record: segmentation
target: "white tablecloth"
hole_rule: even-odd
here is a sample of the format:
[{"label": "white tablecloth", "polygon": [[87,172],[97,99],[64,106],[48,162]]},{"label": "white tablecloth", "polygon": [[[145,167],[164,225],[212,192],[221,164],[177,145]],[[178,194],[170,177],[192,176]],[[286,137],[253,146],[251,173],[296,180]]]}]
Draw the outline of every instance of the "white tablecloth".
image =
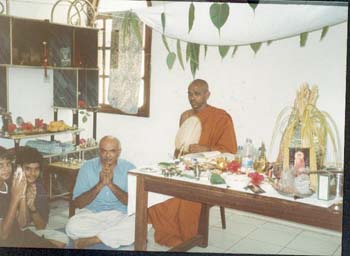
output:
[{"label": "white tablecloth", "polygon": [[[249,190],[245,190],[244,188],[249,182],[250,178],[245,175],[228,174],[223,176],[227,184],[219,185],[211,185],[206,173],[202,173],[200,180],[176,176],[171,177],[170,179],[180,180],[195,183],[204,184],[210,186],[214,186],[221,187],[247,193],[254,194]],[[260,196],[273,197],[305,204],[313,205],[321,207],[327,208],[340,201],[335,199],[327,201],[319,200],[317,199],[317,195],[315,192],[312,196],[305,198],[301,198],[297,199],[279,194],[269,183],[264,182],[259,186],[267,193],[260,194]],[[130,174],[128,176],[128,214],[130,215],[135,213],[136,205],[136,175]],[[165,201],[173,197],[151,192],[148,195],[148,208],[156,204],[157,204]],[[140,168],[132,170],[132,172],[137,173],[144,173],[155,176],[163,177],[160,170],[154,169],[153,170],[149,169]]]}]

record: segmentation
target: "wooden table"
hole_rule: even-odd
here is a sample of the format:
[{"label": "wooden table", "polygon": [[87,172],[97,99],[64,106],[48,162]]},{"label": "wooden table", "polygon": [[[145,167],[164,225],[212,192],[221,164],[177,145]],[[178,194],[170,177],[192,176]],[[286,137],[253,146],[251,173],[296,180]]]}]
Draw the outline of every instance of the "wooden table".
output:
[{"label": "wooden table", "polygon": [[154,192],[192,201],[201,203],[202,207],[197,236],[170,250],[171,251],[186,251],[195,246],[207,247],[208,243],[209,213],[210,206],[215,205],[263,215],[295,222],[342,232],[342,212],[333,211],[332,207],[328,208],[319,207],[315,206],[282,199],[241,192],[235,190],[200,184],[167,178],[154,176],[135,172],[137,176],[136,207],[135,234],[135,250],[140,251],[146,251],[147,247],[146,239],[147,237],[147,214],[148,192]]}]

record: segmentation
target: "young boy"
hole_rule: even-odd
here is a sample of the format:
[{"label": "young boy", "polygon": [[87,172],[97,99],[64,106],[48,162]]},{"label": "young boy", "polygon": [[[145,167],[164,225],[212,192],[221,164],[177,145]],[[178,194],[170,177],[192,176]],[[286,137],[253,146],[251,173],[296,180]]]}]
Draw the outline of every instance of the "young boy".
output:
[{"label": "young boy", "polygon": [[[53,248],[58,247],[46,239],[38,236],[29,230],[21,230],[22,227],[26,226],[30,218],[37,219],[35,215],[36,205],[33,195],[37,192],[33,192],[33,188],[27,189],[29,185],[27,184],[28,180],[25,174],[25,170],[22,174],[18,174],[13,175],[11,185],[9,182],[12,172],[11,156],[8,150],[0,147],[0,247],[30,247]],[[22,165],[24,164],[24,161],[20,160]],[[21,151],[21,153],[27,153],[22,151]],[[32,180],[30,176],[29,181]]]}]

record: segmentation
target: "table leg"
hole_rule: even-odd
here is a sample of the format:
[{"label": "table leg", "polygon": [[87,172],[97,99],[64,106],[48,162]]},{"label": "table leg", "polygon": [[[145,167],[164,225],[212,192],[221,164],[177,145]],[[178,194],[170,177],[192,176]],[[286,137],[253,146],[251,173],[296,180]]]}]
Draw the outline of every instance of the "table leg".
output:
[{"label": "table leg", "polygon": [[147,249],[147,213],[148,197],[148,193],[144,188],[144,177],[140,176],[137,176],[136,206],[135,221],[135,250],[138,251],[146,251]]},{"label": "table leg", "polygon": [[208,246],[208,237],[209,219],[209,210],[210,208],[208,204],[202,203],[201,211],[198,229],[198,236],[199,234],[202,238],[201,242],[199,244],[200,247],[204,247],[204,248]]}]

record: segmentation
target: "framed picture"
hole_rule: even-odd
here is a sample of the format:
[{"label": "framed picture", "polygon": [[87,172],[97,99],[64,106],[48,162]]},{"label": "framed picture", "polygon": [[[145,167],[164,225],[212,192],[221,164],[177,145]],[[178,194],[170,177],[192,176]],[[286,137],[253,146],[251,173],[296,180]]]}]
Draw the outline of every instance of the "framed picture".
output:
[{"label": "framed picture", "polygon": [[306,168],[310,168],[310,163],[309,159],[310,153],[310,148],[289,148],[289,165],[291,169],[295,169],[297,171],[301,171],[305,169]]}]

